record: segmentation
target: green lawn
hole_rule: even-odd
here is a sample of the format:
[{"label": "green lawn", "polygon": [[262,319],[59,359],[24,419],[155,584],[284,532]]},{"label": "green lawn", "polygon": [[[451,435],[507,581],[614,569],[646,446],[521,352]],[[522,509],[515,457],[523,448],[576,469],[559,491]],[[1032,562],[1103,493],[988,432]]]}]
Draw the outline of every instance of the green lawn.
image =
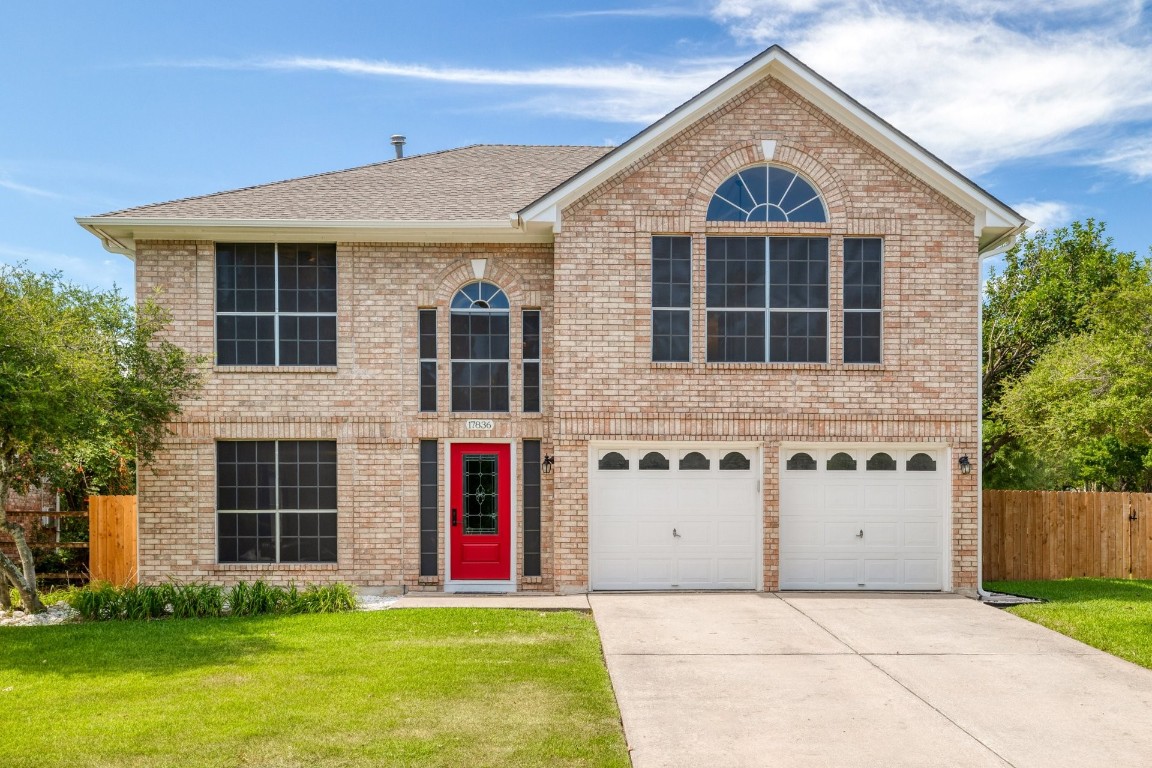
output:
[{"label": "green lawn", "polygon": [[588,614],[481,609],[428,609],[321,615],[94,623],[33,628],[0,628],[0,767],[191,766],[629,766],[628,756],[595,625]]},{"label": "green lawn", "polygon": [[990,590],[1045,599],[1048,603],[1022,605],[1006,609],[1019,616],[1043,625],[1095,647],[1145,667],[1152,668],[1152,581],[1138,580],[1077,578],[1054,581],[1023,581],[987,582],[985,588]]}]

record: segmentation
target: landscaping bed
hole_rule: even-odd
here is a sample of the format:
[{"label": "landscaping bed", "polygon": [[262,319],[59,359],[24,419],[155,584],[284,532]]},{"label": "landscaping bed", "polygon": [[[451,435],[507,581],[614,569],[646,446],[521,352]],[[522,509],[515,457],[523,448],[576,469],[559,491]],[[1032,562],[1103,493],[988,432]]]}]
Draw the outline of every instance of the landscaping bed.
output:
[{"label": "landscaping bed", "polygon": [[[0,741],[0,764],[8,768],[72,766],[367,766],[388,765],[469,766],[629,766],[618,714],[593,621],[584,613],[448,608],[438,609],[152,621],[92,622],[46,627],[0,628],[0,700],[8,736]],[[58,726],[42,727],[47,718]]]},{"label": "landscaping bed", "polygon": [[1006,581],[986,582],[985,589],[1043,599],[1044,603],[1013,606],[1005,610],[1152,670],[1152,580],[1076,578],[1053,581]]}]

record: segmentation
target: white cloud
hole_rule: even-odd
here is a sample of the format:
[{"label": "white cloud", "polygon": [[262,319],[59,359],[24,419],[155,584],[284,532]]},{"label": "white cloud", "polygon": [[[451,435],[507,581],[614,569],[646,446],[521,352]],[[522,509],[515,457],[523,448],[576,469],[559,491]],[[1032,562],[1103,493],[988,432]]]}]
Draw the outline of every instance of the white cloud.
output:
[{"label": "white cloud", "polygon": [[1073,218],[1073,208],[1069,204],[1058,201],[1048,201],[1026,200],[1012,205],[1013,208],[1033,223],[1032,230],[1042,229],[1049,230],[1068,224]]},{"label": "white cloud", "polygon": [[[912,138],[965,173],[978,174],[1009,161],[1072,153],[1141,178],[1152,177],[1152,159],[1143,145],[1123,143],[1134,126],[1152,125],[1152,48],[1139,0],[848,0],[714,0],[710,15],[737,39],[763,45],[779,41],[809,65]],[[666,113],[741,63],[746,56],[673,62],[667,65],[615,64],[504,69],[461,67],[362,59],[296,56],[253,60],[192,62],[191,66],[329,72],[347,75],[420,80],[526,91],[513,107],[615,123],[646,124]],[[574,13],[643,15],[670,12],[678,5]],[[1101,153],[1099,146],[1117,145],[1117,149]]]},{"label": "white cloud", "polygon": [[[524,102],[537,111],[572,115],[610,122],[645,124],[653,121],[724,75],[740,63],[740,58],[688,60],[663,69],[633,64],[513,69],[446,67],[353,58],[302,57],[298,56],[241,61],[213,60],[190,62],[186,66],[328,72],[349,75],[388,77],[483,86],[541,89],[549,93]],[[556,90],[564,91],[564,95],[552,95]]]},{"label": "white cloud", "polygon": [[0,178],[0,188],[6,189],[23,194],[37,197],[54,198],[61,198],[59,194],[36,187],[15,182],[4,178]]},{"label": "white cloud", "polygon": [[131,298],[134,292],[134,275],[132,262],[125,257],[103,252],[100,257],[86,258],[7,243],[0,242],[0,262],[11,264],[23,263],[27,268],[37,272],[61,272],[72,282],[105,290],[118,287]]},{"label": "white cloud", "polygon": [[1140,180],[1152,179],[1152,134],[1125,139],[1091,159],[1095,163],[1103,165]]},{"label": "white cloud", "polygon": [[713,14],[735,36],[761,43],[784,42],[798,57],[927,148],[971,174],[1010,160],[1085,149],[1124,125],[1152,119],[1152,48],[1146,40],[1121,41],[1140,17],[1140,3],[1093,0],[1024,0],[1009,4],[980,0],[928,0],[916,3],[837,0],[719,0]]}]

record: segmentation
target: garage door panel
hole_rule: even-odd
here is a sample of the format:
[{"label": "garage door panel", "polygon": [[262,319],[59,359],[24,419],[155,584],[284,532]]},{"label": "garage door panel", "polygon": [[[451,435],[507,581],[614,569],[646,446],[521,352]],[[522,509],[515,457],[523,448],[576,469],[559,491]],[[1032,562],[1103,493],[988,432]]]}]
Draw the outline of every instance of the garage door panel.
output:
[{"label": "garage door panel", "polygon": [[819,547],[823,546],[823,523],[818,520],[804,519],[790,516],[780,518],[780,539],[789,543],[790,547],[794,547],[796,552],[806,548]]},{"label": "garage door panel", "polygon": [[910,548],[927,548],[935,552],[939,552],[942,545],[941,526],[938,521],[928,521],[926,522],[905,522],[904,527],[904,546]]},{"label": "garage door panel", "polygon": [[906,585],[910,587],[920,587],[930,589],[939,589],[938,581],[942,563],[940,558],[927,558],[925,559],[904,559],[904,580]]},{"label": "garage door panel", "polygon": [[714,542],[718,547],[733,546],[750,546],[757,540],[757,521],[746,519],[738,519],[716,520],[715,525],[715,535]]},{"label": "garage door panel", "polygon": [[796,584],[798,588],[815,588],[820,586],[822,582],[823,559],[817,558],[807,558],[789,557],[781,560],[780,566],[782,583]]},{"label": "garage door panel", "polygon": [[[924,449],[908,445],[840,446],[830,444],[783,450],[780,456],[780,585],[782,589],[939,589],[944,588],[948,523],[947,477],[939,451],[930,452],[940,469],[933,471],[908,470],[908,458]],[[828,470],[828,460],[840,452],[856,457],[857,469]],[[816,459],[816,469],[787,469],[787,459],[801,451]],[[893,459],[873,462],[873,469],[867,469],[867,458],[883,452]]]},{"label": "garage door panel", "polygon": [[644,588],[657,588],[653,585],[667,587],[672,583],[673,563],[670,558],[652,558],[642,557],[636,561],[636,574],[637,582]]},{"label": "garage door panel", "polygon": [[[752,458],[755,454],[746,447],[713,446],[693,447],[711,460],[710,469],[679,469],[679,460],[688,450],[653,444],[624,451],[634,460],[655,450],[671,458],[669,470],[600,471],[595,457],[592,461],[590,483],[590,571],[592,589],[756,589],[761,571],[762,507],[757,471],[719,471],[719,457],[735,449]],[[613,449],[601,449],[596,456]]]},{"label": "garage door panel", "polygon": [[843,559],[824,558],[824,584],[829,587],[845,587],[856,588],[859,584],[860,561],[856,558]]},{"label": "garage door panel", "polygon": [[899,486],[895,483],[880,483],[867,485],[864,489],[864,510],[870,513],[877,513],[894,512],[899,508]]},{"label": "garage door panel", "polygon": [[796,478],[789,483],[781,487],[781,504],[782,508],[798,513],[822,509],[824,505],[824,488],[814,482],[806,482],[802,479]]},{"label": "garage door panel", "polygon": [[834,521],[825,523],[823,527],[824,532],[823,545],[831,549],[842,549],[846,548],[855,549],[861,545],[861,538],[857,535],[861,529],[855,522]]},{"label": "garage door panel", "polygon": [[756,561],[750,556],[742,557],[717,557],[716,562],[716,579],[720,584],[733,585],[756,583]]},{"label": "garage door panel", "polygon": [[867,522],[863,524],[864,535],[863,542],[866,548],[878,548],[893,549],[899,547],[899,540],[900,524],[895,521],[887,521],[883,522]]},{"label": "garage door panel", "polygon": [[863,487],[858,484],[845,484],[841,485],[830,486],[825,489],[825,509],[831,512],[842,511],[858,511],[863,493]]},{"label": "garage door panel", "polygon": [[900,586],[900,561],[895,558],[870,559],[864,559],[865,584],[875,587],[885,587],[892,588]]},{"label": "garage door panel", "polygon": [[909,484],[904,487],[904,509],[909,510],[935,511],[939,506],[940,484],[935,482],[930,483],[921,483]]}]

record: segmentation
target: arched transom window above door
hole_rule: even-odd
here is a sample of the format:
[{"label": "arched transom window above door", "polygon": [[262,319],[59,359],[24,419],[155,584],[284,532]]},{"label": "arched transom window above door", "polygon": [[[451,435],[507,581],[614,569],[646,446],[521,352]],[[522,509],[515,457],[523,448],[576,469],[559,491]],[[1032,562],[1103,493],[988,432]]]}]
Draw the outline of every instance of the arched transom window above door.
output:
[{"label": "arched transom window above door", "polygon": [[476,281],[462,287],[451,300],[451,403],[453,412],[505,412],[509,410],[509,304],[506,294],[496,285],[483,281]]},{"label": "arched transom window above door", "polygon": [[763,164],[749,167],[735,173],[719,186],[712,197],[706,216],[708,221],[780,222],[821,223],[828,221],[826,208],[822,197],[812,184],[793,170],[779,166]]}]

